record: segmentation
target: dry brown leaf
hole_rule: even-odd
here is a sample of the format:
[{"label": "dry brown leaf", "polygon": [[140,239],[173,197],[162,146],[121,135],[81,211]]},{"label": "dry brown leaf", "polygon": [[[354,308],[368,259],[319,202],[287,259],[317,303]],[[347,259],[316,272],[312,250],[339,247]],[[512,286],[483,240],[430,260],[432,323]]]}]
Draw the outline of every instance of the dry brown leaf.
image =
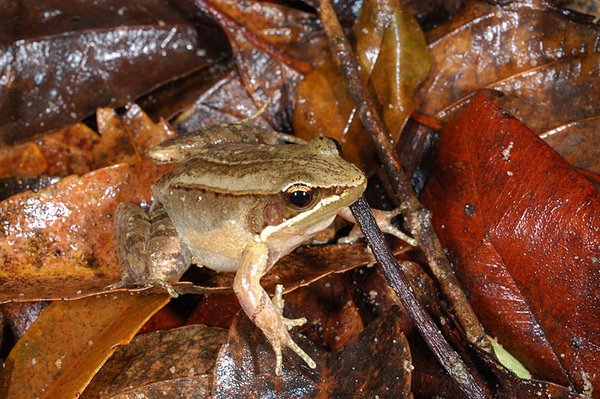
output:
[{"label": "dry brown leaf", "polygon": [[80,398],[84,399],[103,398],[136,399],[142,397],[150,399],[157,398],[209,398],[212,384],[212,374],[218,351],[227,338],[227,331],[219,328],[208,327],[201,325],[193,325],[164,331],[159,331],[137,336],[127,345],[119,347],[94,377]]}]

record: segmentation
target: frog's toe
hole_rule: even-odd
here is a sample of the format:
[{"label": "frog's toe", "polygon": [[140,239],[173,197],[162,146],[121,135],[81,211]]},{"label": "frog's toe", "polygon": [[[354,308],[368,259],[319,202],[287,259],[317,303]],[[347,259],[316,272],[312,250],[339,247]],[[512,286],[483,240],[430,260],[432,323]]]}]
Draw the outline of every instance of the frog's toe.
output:
[{"label": "frog's toe", "polygon": [[278,343],[272,345],[275,353],[276,359],[275,375],[280,376],[282,373],[282,354],[281,345]]},{"label": "frog's toe", "polygon": [[103,289],[106,290],[114,290],[126,287],[128,285],[125,281],[121,280],[121,281],[109,285],[104,287]]},{"label": "frog's toe", "polygon": [[271,341],[271,344],[275,353],[276,361],[275,373],[278,377],[282,374],[283,362],[282,347],[287,347],[294,351],[309,367],[313,369],[316,368],[316,364],[310,356],[301,348],[295,343],[287,331],[285,330],[281,332],[280,339],[278,339]]},{"label": "frog's toe", "polygon": [[282,296],[283,290],[284,289],[282,284],[277,284],[275,288],[275,293],[272,299],[272,302],[278,313],[282,316],[283,312],[285,302]]},{"label": "frog's toe", "polygon": [[147,282],[146,282],[145,286],[152,287],[152,286],[156,286],[161,288],[168,292],[169,295],[174,298],[177,298],[179,295],[170,283],[164,280],[160,280],[156,279],[158,280],[151,280]]},{"label": "frog's toe", "polygon": [[316,368],[316,364],[312,358],[301,348],[295,343],[289,335],[288,334],[288,339],[286,339],[285,344],[288,348],[292,349],[297,355],[301,357],[308,366],[313,369]]},{"label": "frog's toe", "polygon": [[416,240],[405,233],[399,229],[393,226],[390,226],[385,229],[382,229],[383,232],[393,235],[399,239],[405,242],[411,246],[415,247],[419,246]]},{"label": "frog's toe", "polygon": [[304,325],[307,321],[307,319],[303,317],[294,319],[290,319],[283,317],[282,319],[284,324],[288,330],[292,329],[293,327],[300,326]]}]

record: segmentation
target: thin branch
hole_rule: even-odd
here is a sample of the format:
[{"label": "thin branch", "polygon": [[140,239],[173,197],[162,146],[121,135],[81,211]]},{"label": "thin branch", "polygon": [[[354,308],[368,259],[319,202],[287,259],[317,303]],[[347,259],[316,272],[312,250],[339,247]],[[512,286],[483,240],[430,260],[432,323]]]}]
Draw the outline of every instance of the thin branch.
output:
[{"label": "thin branch", "polygon": [[323,0],[320,9],[321,19],[329,41],[332,56],[345,80],[347,90],[359,112],[363,126],[372,138],[380,160],[393,189],[391,193],[396,204],[404,208],[405,226],[413,235],[425,256],[432,271],[439,283],[443,293],[453,308],[455,314],[469,341],[486,351],[491,351],[491,346],[479,321],[473,311],[452,270],[442,246],[433,229],[431,222],[431,213],[421,205],[413,190],[408,177],[402,167],[377,109],[376,103],[369,89],[361,78],[354,53],[342,29],[329,1]]},{"label": "thin branch", "polygon": [[383,270],[388,283],[396,293],[427,344],[438,359],[443,367],[457,383],[461,389],[469,398],[484,399],[491,397],[486,388],[479,385],[470,372],[460,357],[447,342],[431,318],[417,298],[408,281],[386,243],[383,234],[377,225],[370,211],[370,207],[365,199],[362,197],[350,207],[352,212],[367,240],[378,263]]}]

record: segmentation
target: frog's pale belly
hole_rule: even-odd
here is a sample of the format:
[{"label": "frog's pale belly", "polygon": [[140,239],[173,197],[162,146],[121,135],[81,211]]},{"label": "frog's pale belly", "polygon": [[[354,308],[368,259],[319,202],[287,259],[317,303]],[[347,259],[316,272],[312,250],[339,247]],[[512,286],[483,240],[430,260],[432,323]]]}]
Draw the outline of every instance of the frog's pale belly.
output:
[{"label": "frog's pale belly", "polygon": [[248,221],[250,215],[247,209],[254,210],[256,206],[255,201],[252,197],[245,198],[225,196],[209,192],[194,190],[171,189],[168,196],[162,195],[159,189],[155,194],[158,200],[162,202],[180,237],[192,256],[192,262],[199,266],[204,266],[217,271],[231,272],[236,271],[239,267],[244,247],[250,240],[254,240],[255,235],[248,227],[248,223],[254,224],[262,222],[258,220]]},{"label": "frog's pale belly", "polygon": [[232,221],[231,222],[213,230],[204,232],[184,231],[183,241],[191,253],[192,258],[192,262],[198,266],[204,266],[216,271],[223,272],[233,272],[237,271],[240,265],[244,247],[247,240],[251,239],[236,222]]}]

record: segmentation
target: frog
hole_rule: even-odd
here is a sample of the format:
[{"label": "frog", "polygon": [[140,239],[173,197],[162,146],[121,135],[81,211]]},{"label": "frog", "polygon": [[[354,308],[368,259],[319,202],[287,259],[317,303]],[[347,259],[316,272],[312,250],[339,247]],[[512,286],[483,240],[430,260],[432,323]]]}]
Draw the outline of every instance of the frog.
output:
[{"label": "frog", "polygon": [[[260,280],[276,262],[330,226],[338,214],[350,221],[354,221],[348,207],[362,195],[367,185],[367,177],[359,168],[341,157],[338,143],[331,138],[319,137],[307,142],[302,139],[243,122],[217,125],[200,132],[169,140],[150,150],[148,154],[156,163],[176,163],[175,168],[160,177],[152,186],[153,201],[148,212],[135,204],[121,203],[115,213],[115,243],[121,269],[121,281],[108,287],[112,289],[131,286],[161,287],[173,297],[179,296],[172,286],[191,265],[206,267],[215,271],[235,273],[233,290],[244,312],[262,332],[275,352],[275,375],[281,375],[283,366],[282,350],[287,347],[297,354],[311,369],[316,367],[315,361],[291,338],[290,330],[307,322],[306,318],[288,319],[284,315],[283,285],[277,285],[272,300],[260,284]],[[383,230],[407,241],[412,239],[393,226],[391,219],[401,211],[378,211],[377,219]],[[348,242],[354,241],[360,234],[353,233]]]}]

